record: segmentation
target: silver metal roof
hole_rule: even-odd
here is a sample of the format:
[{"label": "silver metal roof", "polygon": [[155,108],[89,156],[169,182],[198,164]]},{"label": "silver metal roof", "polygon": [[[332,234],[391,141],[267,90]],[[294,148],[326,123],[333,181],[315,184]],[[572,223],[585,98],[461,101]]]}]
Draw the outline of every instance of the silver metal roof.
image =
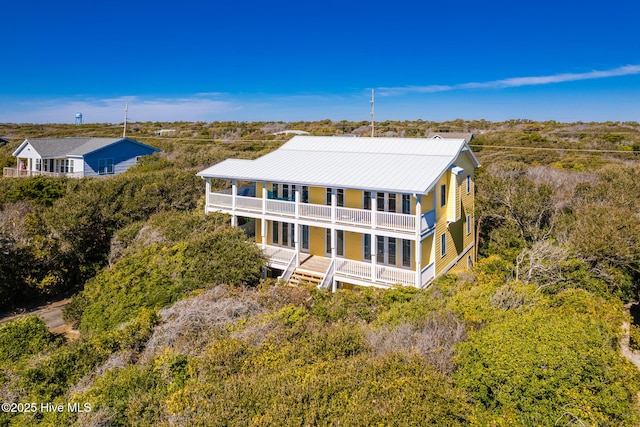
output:
[{"label": "silver metal roof", "polygon": [[347,188],[405,193],[426,194],[462,152],[467,152],[475,165],[479,164],[464,139],[369,138],[296,136],[276,150],[255,160],[228,159],[197,173],[200,177],[213,178],[276,182],[315,186]]}]

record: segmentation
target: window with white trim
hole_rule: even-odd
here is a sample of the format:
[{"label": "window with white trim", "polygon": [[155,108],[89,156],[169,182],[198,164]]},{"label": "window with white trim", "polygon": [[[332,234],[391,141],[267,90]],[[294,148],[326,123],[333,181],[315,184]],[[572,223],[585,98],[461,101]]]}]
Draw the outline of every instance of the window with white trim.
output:
[{"label": "window with white trim", "polygon": [[363,209],[367,210],[371,210],[371,194],[373,194],[369,191],[364,191],[363,196]]},{"label": "window with white trim", "polygon": [[402,194],[401,203],[401,209],[403,214],[411,214],[411,196],[408,194]]},{"label": "window with white trim", "polygon": [[114,168],[113,159],[111,158],[109,159],[99,159],[99,169],[98,171],[99,175],[112,174],[114,174]]},{"label": "window with white trim", "polygon": [[402,239],[402,266],[405,267],[411,267],[411,254],[412,240]]},{"label": "window with white trim", "polygon": [[471,179],[470,175],[467,175],[466,180],[466,193],[469,194],[470,194],[471,190]]},{"label": "window with white trim", "polygon": [[336,203],[338,207],[343,207],[345,206],[344,189],[338,188],[340,189],[336,189]]},{"label": "window with white trim", "polygon": [[372,260],[371,259],[371,235],[369,234],[364,234],[363,237],[363,260],[368,261]]},{"label": "window with white trim", "polygon": [[471,234],[471,215],[467,215],[466,220],[466,233],[467,235]]},{"label": "window with white trim", "polygon": [[444,232],[441,236],[441,257],[444,257],[446,254],[446,235]]},{"label": "window with white trim", "polygon": [[446,186],[444,183],[440,188],[440,206],[443,207],[446,205]]}]

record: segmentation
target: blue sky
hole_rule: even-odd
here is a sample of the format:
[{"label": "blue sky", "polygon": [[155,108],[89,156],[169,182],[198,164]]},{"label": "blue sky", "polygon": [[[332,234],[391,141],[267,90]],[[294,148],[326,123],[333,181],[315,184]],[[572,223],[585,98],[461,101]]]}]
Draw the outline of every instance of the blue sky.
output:
[{"label": "blue sky", "polygon": [[640,4],[635,0],[611,0],[607,2],[559,0],[476,2],[310,0],[305,2],[226,1],[183,0],[179,2],[120,0],[91,2],[72,0],[62,2],[23,0],[2,6],[0,86],[0,122],[73,123],[76,112],[83,112],[85,122],[122,122],[127,101],[131,121],[369,120],[371,88],[376,90],[376,120],[417,120],[485,119],[495,121],[517,118],[566,121],[640,121]]}]

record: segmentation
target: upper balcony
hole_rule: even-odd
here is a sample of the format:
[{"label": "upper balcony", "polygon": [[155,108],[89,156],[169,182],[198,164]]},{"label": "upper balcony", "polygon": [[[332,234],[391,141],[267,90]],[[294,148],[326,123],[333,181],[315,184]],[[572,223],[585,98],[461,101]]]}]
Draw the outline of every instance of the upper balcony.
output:
[{"label": "upper balcony", "polygon": [[[207,195],[207,211],[220,211],[241,216],[244,214],[252,217],[275,216],[285,219],[310,221],[322,224],[337,224],[366,229],[378,229],[406,233],[416,233],[417,228],[416,223],[417,219],[416,215],[341,207],[336,207],[307,203],[298,203],[286,200],[257,198],[249,195],[233,195],[226,192],[212,192]],[[420,232],[424,233],[433,229],[435,225],[435,211],[431,210],[419,217],[420,225]]]}]

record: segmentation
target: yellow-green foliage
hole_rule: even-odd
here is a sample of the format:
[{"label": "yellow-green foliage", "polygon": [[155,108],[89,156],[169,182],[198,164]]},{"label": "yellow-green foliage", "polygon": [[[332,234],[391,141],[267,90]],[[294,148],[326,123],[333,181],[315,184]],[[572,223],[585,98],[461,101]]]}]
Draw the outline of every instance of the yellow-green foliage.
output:
[{"label": "yellow-green foliage", "polygon": [[629,343],[630,347],[634,350],[640,350],[640,326],[636,325],[637,324],[632,324],[631,326],[630,324],[630,329],[629,333],[630,335],[629,339],[630,339]]},{"label": "yellow-green foliage", "polygon": [[62,340],[49,332],[48,328],[42,320],[35,316],[30,316],[4,324],[0,328],[0,365],[9,365],[21,362],[38,353],[60,345]]},{"label": "yellow-green foliage", "polygon": [[636,369],[623,361],[619,351],[619,326],[622,319],[620,306],[595,297],[582,290],[568,290],[524,310],[508,311],[479,331],[471,333],[467,342],[459,344],[456,358],[458,368],[454,376],[457,385],[473,394],[482,415],[480,419],[488,425],[553,425],[559,419],[589,425],[634,425],[638,420],[637,413],[632,409],[638,384],[638,375]]}]

